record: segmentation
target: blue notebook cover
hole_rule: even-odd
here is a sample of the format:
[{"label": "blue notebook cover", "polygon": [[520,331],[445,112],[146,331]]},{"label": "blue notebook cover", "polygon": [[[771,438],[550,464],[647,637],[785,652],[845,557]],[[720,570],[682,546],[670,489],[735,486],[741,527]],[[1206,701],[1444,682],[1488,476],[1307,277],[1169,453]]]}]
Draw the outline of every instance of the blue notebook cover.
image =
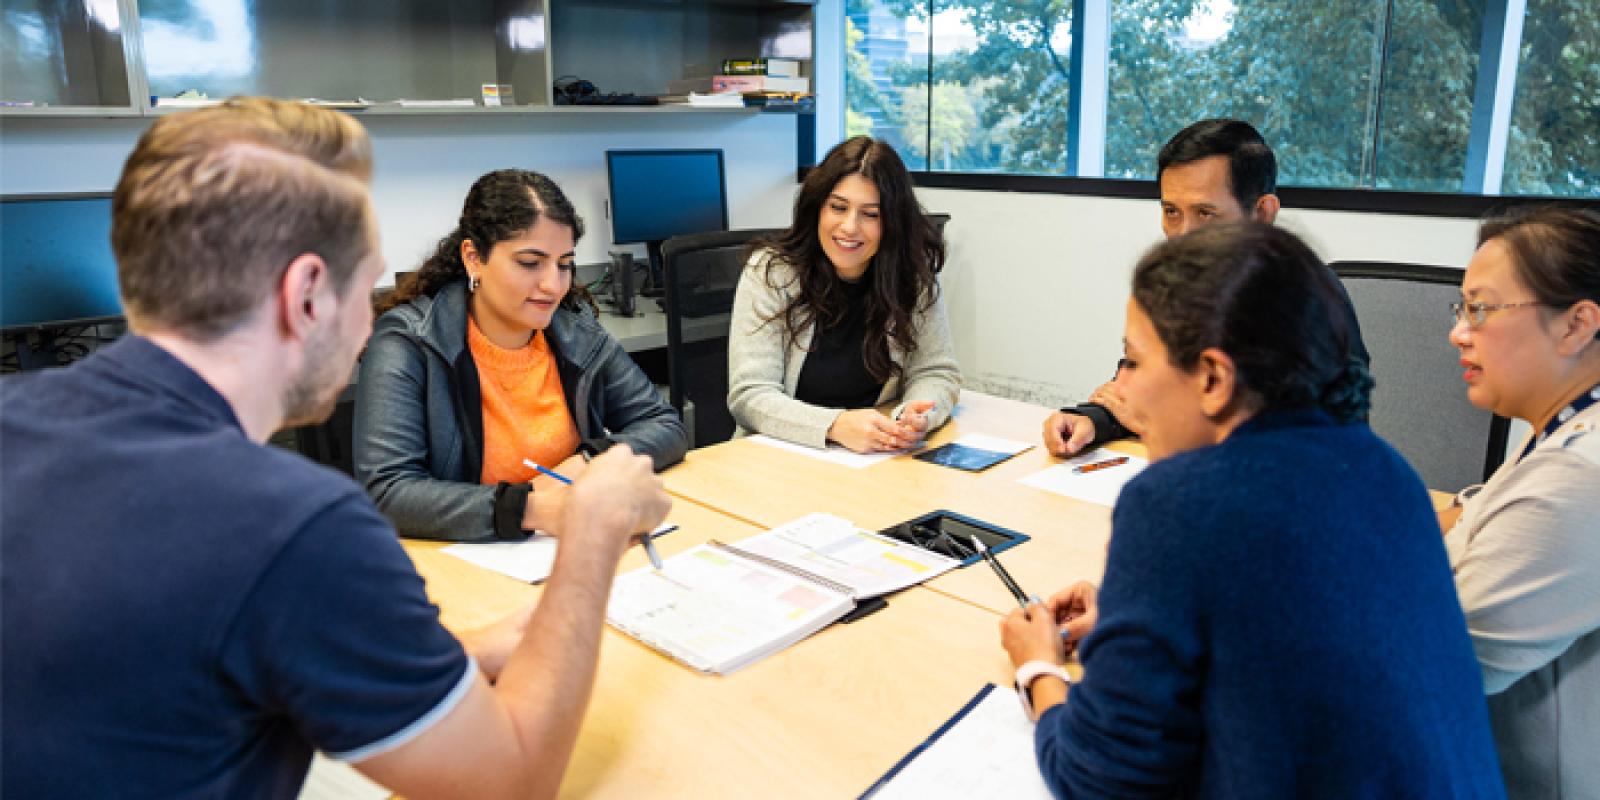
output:
[{"label": "blue notebook cover", "polygon": [[918,454],[913,458],[940,465],[974,472],[981,471],[1010,458],[1016,454],[973,447],[953,442]]}]

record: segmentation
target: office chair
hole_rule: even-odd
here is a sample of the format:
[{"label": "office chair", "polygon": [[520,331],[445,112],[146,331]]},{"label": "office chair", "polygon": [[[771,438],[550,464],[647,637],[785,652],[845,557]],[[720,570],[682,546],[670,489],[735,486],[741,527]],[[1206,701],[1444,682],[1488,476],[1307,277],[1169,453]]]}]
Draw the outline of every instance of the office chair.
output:
[{"label": "office chair", "polygon": [[753,238],[782,232],[768,228],[675,236],[661,246],[666,295],[669,402],[682,413],[690,434],[690,447],[702,447],[731,439],[736,425],[727,407],[728,381],[728,340],[734,296],[745,262],[745,248]]},{"label": "office chair", "polygon": [[294,449],[311,460],[337,469],[348,475],[354,476],[353,453],[353,422],[355,385],[351,383],[343,390],[331,415],[321,423],[293,429]]},{"label": "office chair", "polygon": [[1453,491],[1485,480],[1504,460],[1510,421],[1474,407],[1467,401],[1465,387],[1460,378],[1459,355],[1448,340],[1450,303],[1458,299],[1462,272],[1453,268],[1411,264],[1349,261],[1330,264],[1350,295],[1372,361],[1371,370],[1376,383],[1372,397],[1370,427],[1408,459],[1430,489]]}]

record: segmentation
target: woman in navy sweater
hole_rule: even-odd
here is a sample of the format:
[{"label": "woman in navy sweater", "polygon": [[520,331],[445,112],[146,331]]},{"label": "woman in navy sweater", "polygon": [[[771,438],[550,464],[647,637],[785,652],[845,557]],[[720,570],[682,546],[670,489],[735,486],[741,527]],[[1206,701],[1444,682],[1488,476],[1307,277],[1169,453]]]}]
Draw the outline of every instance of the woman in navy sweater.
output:
[{"label": "woman in navy sweater", "polygon": [[[1493,797],[1503,795],[1474,656],[1426,490],[1406,462],[1361,423],[1373,381],[1352,357],[1336,279],[1296,237],[1268,226],[1211,227],[1156,247],[1137,266],[1125,326],[1127,365],[1118,379],[1129,402],[1146,418],[1151,466],[1125,487],[1116,507],[1103,587],[1080,584],[1006,618],[1001,633],[1027,703],[1039,711],[1035,750],[1046,782],[1061,797],[1144,796],[1251,797]],[[1083,632],[1083,681],[1070,687],[1059,665]]]}]

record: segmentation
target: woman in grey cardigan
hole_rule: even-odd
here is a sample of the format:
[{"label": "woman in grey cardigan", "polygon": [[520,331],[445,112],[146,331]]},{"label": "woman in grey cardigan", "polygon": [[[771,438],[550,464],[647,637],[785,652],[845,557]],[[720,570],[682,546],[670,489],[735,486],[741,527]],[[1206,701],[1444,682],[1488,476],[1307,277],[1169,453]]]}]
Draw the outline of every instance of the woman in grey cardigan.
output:
[{"label": "woman in grey cardigan", "polygon": [[[960,378],[937,278],[946,256],[941,234],[925,217],[913,193],[910,176],[896,152],[886,144],[861,135],[840,144],[807,177],[796,199],[792,226],[781,234],[755,242],[737,290],[730,331],[728,406],[743,433],[756,432],[819,448],[832,441],[857,452],[898,451],[914,444],[947,420],[959,393]],[[900,404],[888,416],[875,408],[890,403]]]},{"label": "woman in grey cardigan", "polygon": [[587,457],[618,442],[652,458],[658,470],[682,459],[688,438],[679,416],[617,342],[601,326],[572,283],[574,249],[583,223],[559,188],[545,176],[522,170],[502,170],[483,175],[468,193],[458,227],[386,303],[361,363],[355,416],[354,457],[357,478],[403,536],[454,540],[515,539],[535,529],[556,533],[567,489],[524,463],[526,458],[570,477],[582,472]]}]

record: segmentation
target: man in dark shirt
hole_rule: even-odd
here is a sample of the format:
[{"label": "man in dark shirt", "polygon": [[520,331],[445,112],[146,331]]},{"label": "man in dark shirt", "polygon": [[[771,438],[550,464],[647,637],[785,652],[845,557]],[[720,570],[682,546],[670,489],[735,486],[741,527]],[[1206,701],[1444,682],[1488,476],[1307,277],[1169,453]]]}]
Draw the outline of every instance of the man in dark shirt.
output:
[{"label": "man in dark shirt", "polygon": [[371,325],[370,290],[384,269],[368,194],[371,146],[359,124],[336,112],[283,101],[245,99],[156,120],[131,153],[114,195],[112,240],[130,335],[75,366],[0,382],[0,472],[4,477],[0,530],[4,718],[0,736],[0,793],[8,797],[294,797],[317,748],[407,796],[550,796],[558,787],[591,691],[606,597],[618,558],[634,534],[653,528],[669,505],[648,459],[615,448],[595,461],[567,494],[561,552],[539,607],[458,640],[444,630],[393,530],[350,479],[263,443],[274,430],[324,418],[346,382]]},{"label": "man in dark shirt", "polygon": [[[1188,126],[1169,140],[1158,154],[1158,175],[1163,233],[1169,240],[1207,224],[1249,219],[1268,224],[1274,223],[1281,204],[1275,192],[1277,167],[1273,152],[1255,128],[1245,121],[1209,118]],[[1043,438],[1048,451],[1057,456],[1072,456],[1109,441],[1140,435],[1143,426],[1124,401],[1115,377],[1095,390],[1086,403],[1054,412],[1044,423]],[[1349,318],[1353,353],[1364,362],[1369,359],[1348,297],[1345,306]]]}]

